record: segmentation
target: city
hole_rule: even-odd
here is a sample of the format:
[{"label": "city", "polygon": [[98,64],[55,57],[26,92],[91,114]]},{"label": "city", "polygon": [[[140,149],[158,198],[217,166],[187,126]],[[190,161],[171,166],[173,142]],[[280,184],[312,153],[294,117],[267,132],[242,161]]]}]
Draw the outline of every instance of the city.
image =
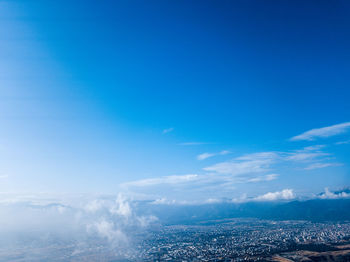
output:
[{"label": "city", "polygon": [[149,238],[142,243],[143,251],[141,255],[143,260],[148,261],[261,261],[272,260],[273,255],[299,250],[326,251],[333,251],[338,249],[334,247],[335,243],[344,245],[349,238],[350,234],[350,223],[315,223],[303,221],[266,221],[251,219],[235,219],[235,220],[218,224],[208,225],[184,226],[169,226],[150,233]]}]

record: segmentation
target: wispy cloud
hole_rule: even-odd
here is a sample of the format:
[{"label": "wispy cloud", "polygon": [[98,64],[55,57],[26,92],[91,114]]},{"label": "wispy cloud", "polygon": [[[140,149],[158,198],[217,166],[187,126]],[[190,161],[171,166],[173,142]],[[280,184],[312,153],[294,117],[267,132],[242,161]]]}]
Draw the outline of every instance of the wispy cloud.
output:
[{"label": "wispy cloud", "polygon": [[234,176],[239,175],[265,172],[270,170],[270,166],[278,157],[277,153],[271,152],[261,152],[263,153],[258,153],[245,155],[234,159],[229,161],[222,162],[214,165],[203,168],[206,171],[215,172],[221,174],[229,174]]},{"label": "wispy cloud", "polygon": [[177,175],[154,178],[145,179],[133,181],[122,184],[122,186],[127,187],[144,187],[165,184],[176,185],[174,184],[184,183],[198,179],[198,175],[196,174],[189,174],[185,175]]},{"label": "wispy cloud", "polygon": [[312,164],[304,168],[305,170],[309,170],[318,169],[329,167],[341,166],[343,164],[339,163],[316,163]]},{"label": "wispy cloud", "polygon": [[269,175],[260,176],[249,179],[246,181],[248,182],[257,183],[255,182],[271,181],[277,179],[279,175],[277,174],[267,174]]},{"label": "wispy cloud", "polygon": [[[284,171],[284,168],[292,168],[309,170],[340,165],[339,163],[329,163],[331,154],[323,151],[324,145],[312,145],[297,150],[285,151],[271,151],[246,154],[241,155],[226,161],[221,161],[214,164],[205,166],[203,169],[205,172],[201,174],[190,174],[150,178],[133,181],[122,184],[122,189],[128,192],[141,192],[141,194],[151,194],[160,199],[164,197],[170,197],[178,200],[186,196],[192,196],[207,195],[212,192],[211,196],[215,197],[224,194],[228,194],[234,190],[242,188],[242,184],[255,183],[266,183],[278,179]],[[275,198],[287,199],[288,191],[283,190],[279,192],[271,192],[257,198],[258,200],[262,199]],[[228,154],[228,150],[215,153],[203,153],[196,158],[202,160],[221,154]],[[163,203],[165,200],[158,200]]]},{"label": "wispy cloud", "polygon": [[269,192],[260,196],[257,197],[253,200],[260,201],[267,201],[286,200],[290,200],[295,198],[295,195],[293,190],[291,189],[283,189],[285,190],[274,192]]},{"label": "wispy cloud", "polygon": [[347,122],[343,123],[326,127],[314,129],[312,129],[301,134],[293,137],[289,140],[295,141],[302,140],[306,140],[310,141],[314,140],[318,138],[324,138],[334,136],[339,134],[344,133],[350,128],[350,122]]},{"label": "wispy cloud", "polygon": [[220,155],[226,155],[230,153],[230,151],[224,150],[223,151],[216,153],[204,153],[197,156],[197,159],[200,160],[204,160],[208,158]]},{"label": "wispy cloud", "polygon": [[314,145],[310,146],[304,147],[302,151],[312,151],[319,150],[327,146],[325,145]]},{"label": "wispy cloud", "polygon": [[261,174],[257,175],[253,173],[238,175],[226,174],[207,173],[198,175],[196,174],[171,176],[146,179],[128,182],[121,185],[122,190],[126,189],[128,193],[133,192],[144,192],[144,193],[159,197],[159,204],[166,201],[161,198],[172,196],[178,200],[186,196],[190,196],[190,198],[197,194],[201,195],[203,194],[208,195],[210,191],[213,196],[219,195],[224,192],[231,192],[236,189],[236,186],[240,184],[251,183],[266,182],[274,180],[278,178],[279,174]]},{"label": "wispy cloud", "polygon": [[215,153],[203,153],[197,156],[197,160],[204,160],[208,158],[212,157],[216,155]]},{"label": "wispy cloud", "polygon": [[325,147],[325,145],[314,145],[312,146],[304,147],[304,148],[300,150],[296,150],[289,152],[285,152],[284,155],[284,159],[288,161],[301,162],[315,162],[315,161],[319,162],[325,160],[329,158],[330,154],[323,151],[321,149]]},{"label": "wispy cloud", "polygon": [[347,141],[341,141],[334,143],[337,145],[350,144],[350,140],[345,140]]},{"label": "wispy cloud", "polygon": [[292,153],[288,153],[288,155],[286,158],[286,160],[299,161],[309,161],[319,157],[326,156],[330,155],[328,154],[330,153],[320,152],[294,152]]},{"label": "wispy cloud", "polygon": [[166,134],[171,132],[175,129],[172,127],[170,128],[165,129],[161,132],[164,134]]},{"label": "wispy cloud", "polygon": [[193,201],[187,200],[179,200],[163,198],[159,198],[151,202],[152,205],[175,205],[180,206],[191,205],[204,204],[207,202],[203,201],[199,201],[191,200]]}]

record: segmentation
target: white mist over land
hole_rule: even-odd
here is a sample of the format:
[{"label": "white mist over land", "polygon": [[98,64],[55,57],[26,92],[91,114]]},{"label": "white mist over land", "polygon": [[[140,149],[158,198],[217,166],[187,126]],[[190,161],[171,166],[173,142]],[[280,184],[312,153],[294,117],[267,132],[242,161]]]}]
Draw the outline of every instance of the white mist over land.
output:
[{"label": "white mist over land", "polygon": [[25,257],[27,261],[63,261],[68,258],[72,261],[95,257],[100,261],[111,261],[125,258],[137,260],[139,253],[142,249],[142,242],[149,232],[164,225],[176,223],[191,223],[197,219],[205,221],[209,218],[213,219],[248,216],[240,211],[240,206],[248,208],[248,214],[263,218],[269,213],[267,208],[290,203],[292,201],[320,201],[350,199],[350,194],[348,189],[341,191],[331,191],[325,188],[325,192],[315,196],[311,199],[300,199],[292,189],[285,189],[281,191],[271,192],[251,198],[244,197],[237,199],[208,199],[204,201],[178,201],[164,198],[149,200],[136,199],[122,193],[115,195],[65,195],[35,194],[29,195],[1,194],[0,209],[0,257],[12,261],[22,261],[13,258]]},{"label": "white mist over land", "polygon": [[[21,254],[29,259],[33,256],[39,258],[49,258],[62,249],[69,249],[60,253],[60,256],[81,256],[103,252],[102,258],[107,255],[112,258],[120,258],[137,254],[133,236],[137,232],[141,232],[152,223],[158,221],[155,216],[147,216],[137,215],[132,208],[134,203],[121,194],[114,197],[105,197],[79,196],[63,199],[55,198],[44,194],[30,196],[26,195],[17,196],[11,195],[2,195],[0,206],[0,240],[2,244],[0,250],[5,257],[12,253]],[[35,256],[36,250],[41,248],[43,252]],[[54,253],[50,254],[50,248]]]}]

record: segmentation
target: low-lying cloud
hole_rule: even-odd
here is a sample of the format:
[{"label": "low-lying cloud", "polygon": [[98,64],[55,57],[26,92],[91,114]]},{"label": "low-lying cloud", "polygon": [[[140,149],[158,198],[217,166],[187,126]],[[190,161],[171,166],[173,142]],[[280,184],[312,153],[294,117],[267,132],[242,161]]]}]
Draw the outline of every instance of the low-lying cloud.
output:
[{"label": "low-lying cloud", "polygon": [[285,190],[274,192],[269,192],[265,194],[259,196],[254,199],[254,200],[259,201],[269,201],[286,200],[290,200],[295,198],[295,195],[292,189],[283,189]]},{"label": "low-lying cloud", "polygon": [[[58,199],[49,202],[44,199],[40,204],[40,196],[35,198],[22,196],[3,196],[3,200],[0,204],[0,242],[4,252],[16,249],[18,253],[24,252],[23,256],[29,258],[35,255],[37,249],[41,249],[40,254],[41,258],[36,257],[37,260],[52,260],[55,254],[50,254],[51,245],[60,250],[65,250],[58,252],[68,260],[77,259],[85,259],[92,255],[97,255],[103,251],[103,255],[99,261],[109,261],[113,259],[126,258],[138,254],[134,244],[135,240],[133,235],[134,231],[141,231],[151,224],[157,221],[157,218],[151,215],[140,215],[135,212],[132,201],[120,193],[117,197],[99,197],[92,199],[91,195],[85,199],[80,196],[69,204],[65,201]],[[108,254],[108,259],[104,260],[105,254]]]},{"label": "low-lying cloud", "polygon": [[319,195],[319,198],[324,199],[335,199],[350,198],[350,191],[348,190],[339,191],[333,192],[331,191],[327,188],[325,188],[325,192]]}]

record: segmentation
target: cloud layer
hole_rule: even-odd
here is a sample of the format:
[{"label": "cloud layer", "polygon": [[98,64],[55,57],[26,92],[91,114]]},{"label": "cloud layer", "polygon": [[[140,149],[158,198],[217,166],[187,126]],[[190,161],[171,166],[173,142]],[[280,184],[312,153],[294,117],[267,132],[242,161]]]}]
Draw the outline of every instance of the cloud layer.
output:
[{"label": "cloud layer", "polygon": [[[51,196],[47,199],[41,195],[2,195],[0,206],[0,236],[1,249],[11,250],[13,243],[21,243],[21,250],[15,252],[30,252],[22,255],[31,261],[52,261],[54,255],[61,254],[65,258],[54,257],[60,261],[75,260],[83,261],[96,255],[100,257],[99,261],[109,261],[128,257],[132,258],[137,252],[134,247],[134,237],[133,232],[140,232],[152,223],[156,222],[157,218],[151,215],[140,215],[135,212],[134,203],[123,195],[102,197],[87,196],[65,197],[65,201]],[[43,256],[42,259],[29,259],[32,254]],[[58,248],[59,252],[49,252],[51,248]],[[40,249],[40,253],[36,254],[36,248]]]},{"label": "cloud layer", "polygon": [[295,195],[292,189],[283,189],[285,190],[274,192],[269,192],[260,196],[256,197],[255,200],[260,201],[269,201],[286,200],[290,200],[295,198]]}]

